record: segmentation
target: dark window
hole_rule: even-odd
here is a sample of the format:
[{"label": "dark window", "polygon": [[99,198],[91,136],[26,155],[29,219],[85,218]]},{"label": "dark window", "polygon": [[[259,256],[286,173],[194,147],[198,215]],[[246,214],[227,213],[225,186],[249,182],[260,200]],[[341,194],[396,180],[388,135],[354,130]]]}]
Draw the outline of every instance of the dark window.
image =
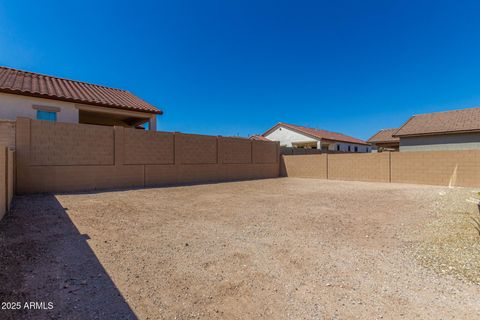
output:
[{"label": "dark window", "polygon": [[349,145],[348,147],[348,152],[350,152],[351,151],[351,147]]},{"label": "dark window", "polygon": [[354,148],[355,153],[356,152],[358,152],[358,147],[356,145]]},{"label": "dark window", "polygon": [[336,148],[337,151],[340,151],[340,145],[337,145]]}]

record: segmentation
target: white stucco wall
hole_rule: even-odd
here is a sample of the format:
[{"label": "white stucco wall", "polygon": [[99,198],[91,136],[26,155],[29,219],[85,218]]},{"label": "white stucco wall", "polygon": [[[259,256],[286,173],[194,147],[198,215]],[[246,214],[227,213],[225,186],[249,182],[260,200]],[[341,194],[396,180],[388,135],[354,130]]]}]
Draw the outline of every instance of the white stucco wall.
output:
[{"label": "white stucco wall", "polygon": [[434,135],[414,137],[400,137],[400,152],[413,151],[430,151],[453,150],[463,150],[480,149],[480,133],[467,133],[463,134],[452,134]]},{"label": "white stucco wall", "polygon": [[[350,143],[336,142],[336,143],[329,146],[329,150],[335,151],[348,152],[355,152],[355,145],[358,149],[357,153],[358,152],[360,153],[371,152],[372,150],[371,146],[362,145],[358,144]],[[341,150],[337,150],[337,145],[339,145]],[[350,146],[350,151],[348,150],[348,146]]]},{"label": "white stucco wall", "polygon": [[[265,137],[271,140],[280,142],[280,146],[293,147],[292,143],[299,142],[317,142],[317,148],[320,149],[320,140],[313,139],[313,138],[302,134],[285,127],[279,127],[267,135]],[[351,143],[336,142],[336,143],[330,145],[329,150],[333,151],[337,151],[337,145],[341,146],[340,147],[340,151],[344,152],[348,152],[348,146],[352,147],[351,148],[350,152],[355,152],[355,146],[359,147],[358,148],[358,152],[370,152],[372,147],[363,145]]]},{"label": "white stucco wall", "polygon": [[57,114],[57,121],[59,122],[78,123],[79,116],[77,107],[75,109],[75,103],[66,102],[55,100],[31,97],[12,94],[0,93],[0,119],[16,120],[17,117],[27,117],[32,119],[36,119],[37,110],[32,108],[35,106],[42,106],[57,107],[61,109]]},{"label": "white stucco wall", "polygon": [[270,140],[280,142],[280,146],[292,147],[292,142],[318,142],[319,140],[314,139],[308,136],[303,135],[299,133],[284,127],[279,127],[264,137]]}]

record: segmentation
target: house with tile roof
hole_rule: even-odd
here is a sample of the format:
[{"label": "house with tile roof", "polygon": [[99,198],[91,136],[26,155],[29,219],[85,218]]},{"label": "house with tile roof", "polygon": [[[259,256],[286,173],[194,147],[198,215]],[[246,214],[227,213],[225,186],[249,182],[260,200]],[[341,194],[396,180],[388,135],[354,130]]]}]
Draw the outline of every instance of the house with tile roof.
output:
[{"label": "house with tile roof", "polygon": [[25,71],[0,66],[0,119],[7,120],[14,120],[18,117],[26,117],[34,119],[73,123],[82,123],[99,125],[133,127],[147,127],[156,130],[156,116],[161,115],[162,111],[138,97],[125,90],[118,89],[72,80]]},{"label": "house with tile roof", "polygon": [[253,135],[248,139],[252,140],[263,141],[270,141],[270,140],[266,138],[261,135]]},{"label": "house with tile roof", "polygon": [[399,151],[400,139],[397,137],[393,137],[393,135],[399,128],[393,128],[389,129],[382,129],[375,134],[369,139],[366,141],[372,145],[372,152],[391,151]]},{"label": "house with tile roof", "polygon": [[399,147],[401,152],[406,151],[429,151],[452,150],[459,150],[480,149],[480,108],[470,108],[458,110],[422,114],[413,116],[398,129],[392,136],[399,139]]},{"label": "house with tile roof", "polygon": [[260,136],[272,141],[278,141],[281,147],[287,147],[311,149],[319,149],[325,152],[371,152],[371,146],[363,140],[339,133],[329,131],[284,123],[278,123]]}]

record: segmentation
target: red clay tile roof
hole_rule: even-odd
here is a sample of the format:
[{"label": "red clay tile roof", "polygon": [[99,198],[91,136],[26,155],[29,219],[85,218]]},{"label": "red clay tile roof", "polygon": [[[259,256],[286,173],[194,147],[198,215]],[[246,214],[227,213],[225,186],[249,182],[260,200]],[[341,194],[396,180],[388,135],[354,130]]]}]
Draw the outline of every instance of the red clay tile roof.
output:
[{"label": "red clay tile roof", "polygon": [[379,131],[369,139],[367,141],[371,143],[386,142],[399,142],[400,139],[397,137],[393,137],[392,134],[394,134],[398,129],[399,128],[394,128],[392,129],[383,129]]},{"label": "red clay tile roof", "polygon": [[253,140],[269,141],[272,141],[268,139],[267,138],[260,135],[254,135],[252,136],[248,139]]},{"label": "red clay tile roof", "polygon": [[465,132],[480,131],[480,108],[471,108],[467,109],[416,115],[410,118],[393,136],[399,137],[413,135],[419,135],[445,133],[456,133]]},{"label": "red clay tile roof", "polygon": [[45,75],[0,66],[0,92],[38,97],[86,104],[144,112],[162,114],[163,112],[127,91],[103,86]]},{"label": "red clay tile roof", "polygon": [[319,139],[331,140],[335,141],[368,145],[368,143],[362,140],[349,136],[339,133],[332,132],[324,130],[311,128],[295,125],[283,123],[279,123],[273,127],[262,135],[265,136],[276,128],[282,126],[299,132],[313,137]]}]

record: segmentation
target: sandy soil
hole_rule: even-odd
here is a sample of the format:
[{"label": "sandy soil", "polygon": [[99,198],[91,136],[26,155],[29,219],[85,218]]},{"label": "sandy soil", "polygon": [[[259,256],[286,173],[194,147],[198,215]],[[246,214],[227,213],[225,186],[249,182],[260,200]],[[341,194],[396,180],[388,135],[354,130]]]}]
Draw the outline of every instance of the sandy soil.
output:
[{"label": "sandy soil", "polygon": [[[16,199],[14,211],[0,224],[0,301],[53,301],[53,310],[0,311],[0,318],[141,319],[464,319],[478,319],[480,315],[480,286],[448,275],[441,275],[423,266],[414,256],[415,244],[423,242],[423,228],[438,215],[438,202],[449,189],[439,187],[286,178],[219,184],[84,194],[23,196]],[[469,194],[472,190],[455,191],[460,198]]]}]

